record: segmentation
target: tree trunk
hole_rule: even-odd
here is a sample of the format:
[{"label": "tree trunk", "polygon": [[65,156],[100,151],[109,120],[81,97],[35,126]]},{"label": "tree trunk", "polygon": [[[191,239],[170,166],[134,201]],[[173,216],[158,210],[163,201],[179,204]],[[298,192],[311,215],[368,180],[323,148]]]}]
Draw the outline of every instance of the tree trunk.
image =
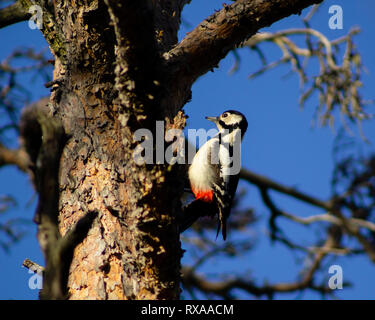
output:
[{"label": "tree trunk", "polygon": [[[167,115],[172,116],[177,108],[164,105],[162,110],[162,82],[156,69],[156,43],[150,36],[147,23],[140,24],[136,19],[144,20],[151,13],[151,9],[140,5],[129,5],[127,10],[131,10],[133,17],[127,13],[126,23],[135,25],[125,41],[129,41],[129,46],[115,49],[115,33],[120,31],[112,28],[107,6],[100,1],[91,1],[86,5],[59,5],[55,8],[57,20],[67,44],[65,57],[56,59],[54,76],[55,82],[51,98],[53,113],[59,117],[69,138],[62,155],[59,180],[60,193],[59,206],[59,229],[63,236],[86,212],[99,211],[99,217],[94,223],[85,240],[76,247],[70,270],[68,286],[71,299],[177,299],[179,295],[180,263],[181,253],[176,215],[181,206],[178,200],[183,192],[183,177],[177,168],[170,168],[166,165],[137,165],[132,157],[135,146],[133,134],[137,128],[147,128],[154,132],[156,120],[163,120]],[[148,38],[139,41],[134,38],[141,35]],[[154,51],[144,51],[149,44]],[[115,90],[122,85],[121,95]]]}]

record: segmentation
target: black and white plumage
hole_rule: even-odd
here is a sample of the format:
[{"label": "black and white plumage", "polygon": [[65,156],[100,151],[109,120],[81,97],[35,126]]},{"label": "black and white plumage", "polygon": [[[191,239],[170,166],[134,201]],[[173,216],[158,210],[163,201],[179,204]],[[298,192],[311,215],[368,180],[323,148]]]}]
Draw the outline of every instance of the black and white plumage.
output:
[{"label": "black and white plumage", "polygon": [[190,184],[193,192],[196,198],[206,202],[212,202],[217,206],[219,221],[217,234],[222,230],[223,239],[226,240],[226,222],[230,212],[234,196],[237,188],[239,177],[239,173],[241,166],[240,145],[248,126],[247,120],[243,114],[237,111],[229,110],[223,113],[218,117],[206,117],[206,119],[212,121],[217,125],[219,132],[212,138],[205,143],[198,151],[194,157],[188,172]]}]

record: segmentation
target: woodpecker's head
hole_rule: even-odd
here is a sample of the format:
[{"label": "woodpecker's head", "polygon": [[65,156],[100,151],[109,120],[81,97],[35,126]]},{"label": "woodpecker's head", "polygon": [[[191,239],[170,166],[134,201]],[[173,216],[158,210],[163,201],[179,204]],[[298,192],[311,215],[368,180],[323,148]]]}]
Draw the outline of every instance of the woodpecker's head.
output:
[{"label": "woodpecker's head", "polygon": [[231,130],[237,129],[241,129],[241,132],[242,136],[243,136],[247,129],[248,125],[248,123],[245,116],[241,113],[237,111],[233,110],[229,110],[224,112],[218,117],[206,117],[206,119],[215,123],[220,131],[224,129]]}]

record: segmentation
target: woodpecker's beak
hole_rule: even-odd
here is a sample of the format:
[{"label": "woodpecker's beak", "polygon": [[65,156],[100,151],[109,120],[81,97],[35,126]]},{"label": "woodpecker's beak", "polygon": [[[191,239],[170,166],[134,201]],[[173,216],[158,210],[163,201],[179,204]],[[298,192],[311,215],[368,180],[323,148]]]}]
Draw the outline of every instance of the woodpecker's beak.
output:
[{"label": "woodpecker's beak", "polygon": [[210,121],[215,123],[216,124],[218,122],[219,118],[217,117],[206,117],[204,118]]}]

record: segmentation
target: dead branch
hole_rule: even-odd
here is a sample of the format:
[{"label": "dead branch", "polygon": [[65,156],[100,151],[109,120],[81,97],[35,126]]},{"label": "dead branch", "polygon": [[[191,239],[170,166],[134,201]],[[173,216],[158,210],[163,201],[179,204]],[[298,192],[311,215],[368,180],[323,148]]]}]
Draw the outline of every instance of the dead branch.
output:
[{"label": "dead branch", "polygon": [[308,289],[324,294],[332,294],[332,290],[325,285],[317,285],[314,280],[316,275],[323,260],[327,254],[335,253],[335,249],[338,243],[334,233],[329,231],[328,234],[327,239],[322,247],[314,253],[308,268],[302,272],[303,275],[301,280],[289,283],[267,284],[260,286],[249,280],[242,278],[238,278],[214,282],[208,280],[196,273],[196,268],[189,267],[185,267],[182,269],[183,277],[183,285],[188,290],[197,290],[209,295],[212,294],[219,296],[225,299],[230,299],[232,296],[231,291],[235,289],[240,289],[254,296],[259,297],[265,296],[271,299],[277,293],[284,293],[297,292]]},{"label": "dead branch", "polygon": [[[300,223],[305,224],[311,223],[318,220],[322,221],[323,220],[341,226],[348,235],[356,238],[368,255],[371,261],[375,262],[375,246],[361,233],[360,228],[366,228],[370,230],[374,230],[375,224],[369,221],[363,219],[353,218],[348,218],[340,211],[340,207],[345,200],[345,197],[351,193],[347,192],[340,196],[335,196],[327,201],[322,201],[305,194],[297,191],[294,189],[283,186],[269,179],[252,173],[248,171],[242,170],[241,173],[241,177],[254,184],[259,188],[264,204],[270,209],[271,215],[269,221],[272,239],[277,240],[291,247],[295,246],[283,236],[280,236],[281,231],[276,222],[278,217],[283,216]],[[328,215],[321,215],[317,217],[304,218],[299,218],[285,212],[277,207],[272,200],[268,192],[269,188],[303,201],[309,204],[319,207],[328,211]]]},{"label": "dead branch", "polygon": [[322,208],[326,210],[330,210],[331,208],[329,201],[324,201],[300,191],[299,191],[294,188],[285,186],[266,177],[259,174],[253,172],[247,169],[241,169],[240,178],[253,184],[261,188],[268,188],[276,191],[293,197],[314,206]]},{"label": "dead branch", "polygon": [[320,3],[320,0],[302,0],[274,1],[256,1],[240,0],[230,5],[224,4],[224,8],[212,15],[201,23],[170,51],[165,53],[164,56],[168,66],[174,74],[172,78],[178,81],[185,81],[188,83],[192,83],[200,76],[216,67],[221,59],[225,57],[229,51],[233,49],[242,42],[255,34],[258,30],[292,14],[300,13],[301,10],[315,3]]},{"label": "dead branch", "polygon": [[27,20],[31,17],[31,14],[26,10],[24,8],[20,2],[21,1],[18,1],[0,10],[0,29],[13,24],[16,23]]},{"label": "dead branch", "polygon": [[0,167],[7,165],[13,165],[17,166],[20,170],[26,172],[28,168],[29,162],[28,156],[27,156],[26,152],[22,149],[10,149],[6,148],[3,144],[0,143]]},{"label": "dead branch", "polygon": [[37,274],[43,275],[44,269],[45,271],[44,267],[43,267],[38,264],[34,262],[29,259],[25,259],[22,265],[24,267],[32,271]]},{"label": "dead branch", "polygon": [[[319,100],[316,114],[319,118],[320,124],[324,125],[328,123],[333,126],[334,121],[333,110],[339,109],[342,123],[349,131],[345,117],[352,121],[357,121],[359,128],[362,120],[369,119],[373,115],[366,113],[364,106],[370,103],[362,98],[359,92],[362,83],[360,79],[363,69],[360,55],[353,43],[353,37],[360,32],[360,28],[352,28],[347,35],[334,40],[330,40],[320,32],[309,27],[306,19],[304,20],[306,28],[294,28],[273,33],[267,32],[257,34],[242,43],[240,47],[247,47],[255,51],[260,57],[263,65],[260,69],[249,76],[250,80],[261,75],[265,72],[282,64],[291,64],[292,71],[298,74],[302,91],[299,103],[302,109],[308,98],[317,92]],[[264,42],[272,42],[280,48],[282,55],[281,59],[268,63],[260,45]],[[308,76],[306,65],[313,57],[319,62],[320,68],[318,75]],[[306,48],[301,48],[290,37],[298,35],[305,35]],[[339,47],[345,49],[341,58]],[[238,69],[238,58],[233,70]]]}]

